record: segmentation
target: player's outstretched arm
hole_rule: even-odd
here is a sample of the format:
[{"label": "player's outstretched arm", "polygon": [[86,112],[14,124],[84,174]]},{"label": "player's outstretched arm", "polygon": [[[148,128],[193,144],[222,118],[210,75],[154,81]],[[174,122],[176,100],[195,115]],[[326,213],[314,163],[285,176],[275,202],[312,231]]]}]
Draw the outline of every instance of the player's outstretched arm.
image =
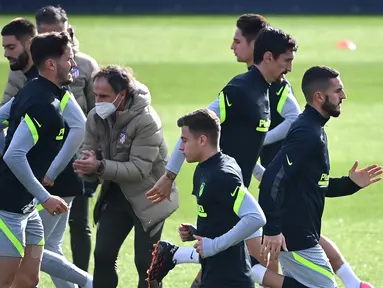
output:
[{"label": "player's outstretched arm", "polygon": [[329,178],[329,186],[325,197],[339,197],[344,196],[351,195],[355,193],[361,189],[366,187],[381,180],[383,178],[379,176],[382,175],[383,171],[382,167],[376,164],[366,167],[362,169],[358,170],[358,160],[353,165],[349,171],[349,176],[338,178]]},{"label": "player's outstretched arm", "polygon": [[[169,160],[166,166],[166,171],[164,175],[159,179],[152,189],[148,191],[146,195],[148,200],[152,201],[153,203],[157,203],[169,198],[171,191],[173,183],[179,173],[184,162],[185,158],[181,151],[179,149],[181,143],[181,139],[180,137],[174,147]],[[215,112],[218,117],[220,117],[220,100],[218,96],[207,108]]]}]

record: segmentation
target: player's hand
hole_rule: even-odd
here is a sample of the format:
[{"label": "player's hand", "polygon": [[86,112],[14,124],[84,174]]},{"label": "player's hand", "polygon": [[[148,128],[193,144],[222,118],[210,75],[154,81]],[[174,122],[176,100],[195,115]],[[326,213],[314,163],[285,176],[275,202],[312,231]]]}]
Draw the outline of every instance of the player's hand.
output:
[{"label": "player's hand", "polygon": [[167,198],[170,202],[170,196],[172,188],[172,185],[174,181],[165,175],[163,175],[156,183],[151,190],[149,190],[146,194],[147,199],[153,202],[154,203],[158,203],[166,199]]},{"label": "player's hand", "polygon": [[193,225],[189,224],[180,224],[179,228],[178,229],[179,234],[182,242],[193,241],[196,239],[193,236],[196,230]]},{"label": "player's hand", "polygon": [[66,202],[62,199],[60,197],[51,195],[47,201],[43,203],[42,204],[42,205],[46,211],[52,215],[56,215],[67,212],[68,210],[68,206]]},{"label": "player's hand", "polygon": [[[263,243],[261,249],[261,257],[264,257],[265,262],[271,261],[269,262],[277,261],[279,258],[280,251],[281,247],[284,251],[288,251],[287,248],[286,244],[285,239],[282,233],[279,234],[274,236],[264,236]],[[270,253],[270,258],[269,256]]]},{"label": "player's hand", "polygon": [[82,160],[86,160],[87,159],[91,156],[95,156],[97,159],[96,154],[93,150],[85,150],[81,152],[81,157],[78,159]]},{"label": "player's hand", "polygon": [[54,185],[54,181],[50,179],[46,174],[43,180],[43,186],[48,187],[52,187]]},{"label": "player's hand", "polygon": [[193,236],[197,241],[193,246],[196,250],[196,251],[200,256],[200,257],[204,258],[203,245],[202,241],[203,239],[202,237],[197,235],[193,235]]},{"label": "player's hand", "polygon": [[83,151],[82,154],[83,158],[74,161],[73,165],[75,173],[84,175],[93,174],[97,171],[100,165],[100,161],[98,160],[97,160],[96,156],[93,151]]},{"label": "player's hand", "polygon": [[354,165],[352,167],[349,171],[349,176],[352,181],[360,187],[363,188],[368,186],[371,184],[379,181],[382,180],[382,177],[376,177],[383,173],[383,171],[382,167],[376,164],[372,165],[360,170],[357,170],[358,165],[358,161],[355,161]]}]

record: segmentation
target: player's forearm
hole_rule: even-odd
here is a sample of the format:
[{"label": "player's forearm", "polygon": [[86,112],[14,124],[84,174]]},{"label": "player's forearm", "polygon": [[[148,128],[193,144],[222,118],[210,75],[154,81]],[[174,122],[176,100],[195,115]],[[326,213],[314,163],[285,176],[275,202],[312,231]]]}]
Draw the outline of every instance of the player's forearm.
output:
[{"label": "player's forearm", "polygon": [[263,176],[265,169],[260,163],[257,163],[254,169],[253,170],[253,176],[259,181],[261,181],[262,176]]},{"label": "player's forearm", "polygon": [[181,139],[179,139],[176,144],[174,148],[170,158],[166,166],[166,169],[176,175],[179,174],[180,171],[182,166],[185,159],[184,155],[182,153],[179,149],[181,143]]},{"label": "player's forearm", "polygon": [[280,184],[281,179],[274,179],[271,183],[271,187],[269,186],[270,180],[267,175],[263,177],[260,185],[259,196],[259,202],[262,209],[266,216],[267,222],[263,228],[265,235],[271,236],[280,234],[282,230],[281,223],[280,225],[283,214],[283,207],[280,198],[283,202],[284,195],[284,191],[282,187],[282,190]]},{"label": "player's forearm", "polygon": [[55,158],[47,172],[47,176],[52,180],[55,180],[59,174],[63,171],[80,147],[84,140],[85,134],[85,126],[86,118],[78,104],[75,101],[73,97],[69,99],[69,100],[63,112],[63,117],[70,129],[66,139],[63,145],[58,154]]},{"label": "player's forearm", "polygon": [[[268,145],[284,139],[286,136],[292,124],[296,119],[301,112],[298,104],[293,94],[286,97],[286,99],[282,107],[278,112],[284,120],[277,126],[271,130],[267,132],[264,143],[264,145]],[[288,89],[288,87],[285,88]]]},{"label": "player's forearm", "polygon": [[84,130],[80,128],[72,128],[69,132],[67,137],[62,147],[52,163],[46,174],[53,182],[57,177],[65,168],[76,153],[82,142],[84,138]]},{"label": "player's forearm", "polygon": [[[271,191],[266,192],[262,189],[260,189],[259,198],[260,204],[267,220],[267,222],[263,228],[264,234],[270,236],[279,235],[282,231],[281,221],[283,214],[284,210],[281,206],[281,203],[277,203],[277,200],[271,196]],[[279,192],[278,198],[283,199],[283,195]],[[262,179],[261,186],[264,180]]]},{"label": "player's forearm", "polygon": [[18,127],[13,137],[12,141],[3,158],[5,163],[6,163],[14,175],[27,190],[41,203],[43,203],[47,201],[50,195],[47,191],[36,178],[33,173],[30,167],[26,156],[28,152],[34,145],[34,140],[26,123],[23,120]]},{"label": "player's forearm", "polygon": [[284,139],[285,138],[292,123],[292,121],[287,119],[286,119],[277,126],[272,129],[273,130],[268,131],[265,138],[264,145],[269,145]]},{"label": "player's forearm", "polygon": [[246,239],[252,235],[264,225],[265,225],[266,221],[265,215],[255,199],[249,194],[245,194],[239,209],[238,212],[238,216],[240,217],[240,221],[229,231],[223,235],[214,239],[204,239],[203,245],[203,249],[204,257],[208,257],[212,256],[233,246]]},{"label": "player's forearm", "polygon": [[346,177],[336,178],[330,178],[329,183],[328,189],[326,195],[326,197],[339,197],[351,195],[355,193],[361,189],[357,184],[352,181],[349,177],[345,176]]}]

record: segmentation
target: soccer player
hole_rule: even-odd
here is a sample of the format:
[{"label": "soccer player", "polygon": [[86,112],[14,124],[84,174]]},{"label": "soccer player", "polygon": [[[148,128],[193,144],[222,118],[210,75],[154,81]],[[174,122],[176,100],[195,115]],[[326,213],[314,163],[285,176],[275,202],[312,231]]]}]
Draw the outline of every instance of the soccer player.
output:
[{"label": "soccer player", "polygon": [[[66,91],[63,87],[71,76],[71,69],[75,64],[68,34],[56,34],[37,36],[31,41],[31,55],[40,75],[31,81],[19,91],[17,96],[0,108],[1,121],[8,120],[9,124],[4,155],[0,160],[0,184],[3,196],[0,205],[0,287],[34,287],[38,285],[40,265],[44,244],[44,233],[40,217],[36,209],[36,199],[51,215],[58,215],[67,211],[67,204],[60,198],[49,194],[40,182],[53,161],[59,159],[57,164],[65,166],[73,155],[69,149],[61,149],[65,127],[60,105],[60,100],[66,95]],[[56,72],[61,68],[60,73]]]},{"label": "soccer player", "polygon": [[[285,275],[291,276],[302,284],[308,287],[336,287],[333,270],[320,244],[321,223],[324,207],[325,197],[337,197],[350,195],[371,184],[381,180],[382,168],[377,165],[372,165],[357,171],[358,161],[351,167],[348,177],[336,178],[330,178],[330,164],[327,139],[324,126],[331,117],[338,117],[341,112],[341,105],[346,96],[339,72],[329,67],[323,66],[314,66],[306,71],[302,80],[302,88],[307,104],[304,111],[293,124],[280,151],[265,171],[260,186],[259,202],[266,215],[267,222],[264,228],[264,235],[262,253],[266,258],[270,253],[270,259],[275,260],[279,259]],[[353,287],[372,287],[367,284],[356,283]]]},{"label": "soccer player", "polygon": [[[253,174],[259,181],[262,177],[264,170],[280,150],[283,141],[292,123],[301,112],[293,93],[293,89],[285,77],[281,77],[281,81],[272,83],[269,90],[271,122],[270,129],[266,135],[260,158],[261,165],[257,165],[254,170]],[[255,39],[260,30],[267,24],[266,18],[258,14],[243,14],[238,19],[232,46],[231,46],[238,61],[246,63],[247,67],[253,66],[253,50]],[[320,241],[320,245],[323,247],[333,269],[340,278],[347,288],[359,287],[362,283],[367,287],[367,283],[362,282],[356,275],[341,253],[338,247],[330,240],[321,234]],[[254,255],[260,255],[261,240],[259,237],[257,245],[252,245],[248,246],[249,249],[256,248],[256,251],[249,251]],[[278,271],[278,263],[275,261],[268,264],[268,268],[276,272]],[[256,258],[260,263],[265,264],[262,258]]]},{"label": "soccer player", "polygon": [[[261,31],[254,45],[254,65],[248,72],[236,76],[223,88],[218,97],[209,107],[220,117],[222,129],[220,144],[223,152],[234,158],[241,168],[245,187],[249,186],[253,171],[259,156],[265,136],[270,124],[268,93],[270,84],[280,78],[281,74],[292,69],[292,63],[297,48],[295,40],[289,35],[280,30],[268,27]],[[149,199],[155,202],[159,202],[168,197],[172,184],[184,161],[184,156],[178,149],[181,141],[178,141],[167,166],[167,172],[147,194]],[[169,245],[165,245],[158,257],[165,257],[166,253],[173,253],[174,263],[198,263],[198,254],[190,259],[191,252],[181,248],[177,252]],[[258,231],[251,239],[260,235]],[[247,141],[242,141],[245,134]],[[162,245],[163,241],[158,244]]]},{"label": "soccer player", "polygon": [[[55,216],[50,215],[47,211],[43,209],[42,205],[37,206],[44,228],[45,244],[41,270],[48,273],[52,276],[59,276],[60,279],[53,278],[57,287],[74,287],[71,282],[76,283],[82,286],[88,285],[91,281],[91,276],[69,262],[63,255],[61,248],[65,230],[68,220],[69,213],[65,213]],[[11,59],[25,59],[25,61],[16,61],[10,62],[11,71],[9,75],[14,83],[22,84],[38,76],[38,72],[36,67],[33,63],[30,54],[30,41],[37,34],[35,26],[29,21],[23,18],[16,18],[3,27],[2,31],[4,51],[5,56],[11,61]],[[83,140],[85,131],[85,118],[81,109],[72,95],[68,92],[61,100],[61,109],[67,125],[64,137],[65,144],[62,151],[69,149],[69,154],[74,154]],[[66,167],[63,161],[59,166],[56,160],[47,171],[52,179],[55,179],[57,174],[64,169],[55,182],[53,186],[46,187],[49,193],[62,197],[66,201],[69,207],[73,197],[67,197],[82,193],[83,187],[82,183],[73,170],[71,163]],[[8,97],[11,92],[17,94],[17,87],[13,86],[12,92],[8,91]],[[68,83],[72,81],[74,79],[68,79]],[[61,279],[70,281],[70,282],[62,281]]]},{"label": "soccer player", "polygon": [[[220,122],[215,113],[207,109],[200,109],[181,117],[176,123],[182,130],[180,150],[185,156],[186,161],[190,163],[198,162],[193,178],[193,189],[192,194],[196,196],[198,207],[197,230],[198,235],[193,235],[198,241],[194,246],[201,256],[202,276],[202,287],[236,287],[247,288],[254,287],[254,283],[250,275],[250,262],[244,240],[262,227],[265,223],[265,218],[256,201],[243,185],[241,169],[234,159],[220,152],[219,142],[220,134]],[[158,250],[164,246],[157,246]]]},{"label": "soccer player", "polygon": [[[270,85],[269,93],[270,107],[271,123],[268,131],[266,135],[261,154],[260,153],[261,164],[265,169],[280,149],[283,141],[289,129],[291,124],[301,112],[298,104],[295,98],[292,87],[284,76],[289,71],[284,71],[277,80]],[[254,64],[253,57],[254,46],[255,40],[260,30],[269,25],[266,19],[262,16],[258,14],[252,14],[251,13],[241,15],[236,22],[236,27],[231,47],[238,62],[245,63],[249,70]],[[255,177],[259,179],[260,177]]]},{"label": "soccer player", "polygon": [[[87,182],[80,183],[85,187],[79,189],[77,178],[74,174],[71,162],[56,183],[56,188],[52,187],[57,195],[64,197],[75,197],[70,208],[69,217],[70,237],[73,263],[84,271],[88,271],[91,251],[91,233],[89,221],[89,198],[93,196],[98,185],[98,182],[91,183]],[[75,34],[73,27],[69,25],[67,13],[63,8],[49,5],[41,8],[36,12],[35,17],[38,32],[41,33],[54,31],[59,32],[66,31],[70,34],[73,45],[74,57],[77,65],[73,70],[74,80],[69,87],[75,98],[86,116],[95,106],[95,97],[93,91],[93,77],[99,69],[98,64],[95,59],[79,50],[79,42]],[[59,250],[56,244],[53,248],[53,250],[62,254],[61,247]],[[67,225],[67,220],[63,224]]]}]

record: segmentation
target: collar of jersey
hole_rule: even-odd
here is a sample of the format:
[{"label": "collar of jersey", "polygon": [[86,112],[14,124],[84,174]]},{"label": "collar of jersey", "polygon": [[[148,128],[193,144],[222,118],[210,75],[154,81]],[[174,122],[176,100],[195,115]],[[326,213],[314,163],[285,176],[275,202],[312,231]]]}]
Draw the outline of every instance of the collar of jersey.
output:
[{"label": "collar of jersey", "polygon": [[330,118],[323,117],[315,108],[314,109],[311,105],[307,104],[306,104],[305,108],[306,114],[310,115],[316,122],[320,123],[321,126],[324,126]]},{"label": "collar of jersey", "polygon": [[65,94],[66,90],[67,89],[61,88],[60,88],[55,84],[46,78],[40,75],[39,74],[37,78],[41,80],[41,84],[42,82],[47,88],[47,89],[51,90],[52,93],[59,97],[63,96]]},{"label": "collar of jersey", "polygon": [[253,77],[254,77],[260,80],[260,82],[264,84],[266,86],[264,87],[269,87],[270,85],[271,84],[267,82],[262,74],[256,66],[252,66],[249,70],[249,71]]},{"label": "collar of jersey", "polygon": [[26,76],[27,80],[28,81],[39,76],[38,71],[35,65],[31,65],[33,66],[26,72],[23,74]]},{"label": "collar of jersey", "polygon": [[206,167],[211,165],[217,162],[218,162],[222,155],[222,152],[219,152],[209,158],[203,162],[199,163],[199,166],[202,167]]}]

